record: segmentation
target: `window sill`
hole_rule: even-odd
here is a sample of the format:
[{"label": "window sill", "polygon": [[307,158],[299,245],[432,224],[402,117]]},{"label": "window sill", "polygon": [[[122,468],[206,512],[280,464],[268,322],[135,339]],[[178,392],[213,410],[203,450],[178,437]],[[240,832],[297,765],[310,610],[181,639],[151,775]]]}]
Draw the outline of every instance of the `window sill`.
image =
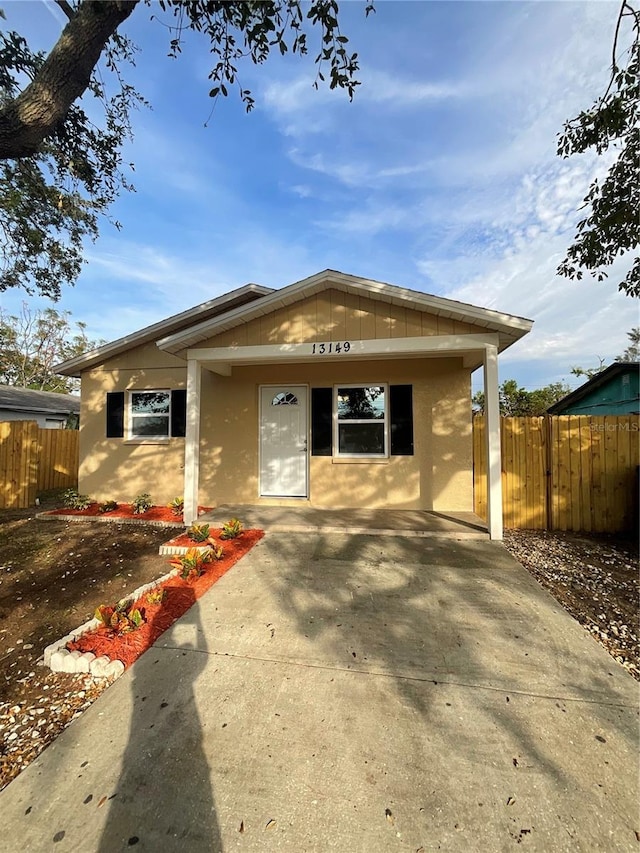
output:
[{"label": "window sill", "polygon": [[130,438],[123,441],[123,445],[168,445],[170,442],[170,438]]},{"label": "window sill", "polygon": [[389,462],[389,457],[369,457],[365,456],[359,457],[348,457],[332,457],[332,464],[385,464]]}]

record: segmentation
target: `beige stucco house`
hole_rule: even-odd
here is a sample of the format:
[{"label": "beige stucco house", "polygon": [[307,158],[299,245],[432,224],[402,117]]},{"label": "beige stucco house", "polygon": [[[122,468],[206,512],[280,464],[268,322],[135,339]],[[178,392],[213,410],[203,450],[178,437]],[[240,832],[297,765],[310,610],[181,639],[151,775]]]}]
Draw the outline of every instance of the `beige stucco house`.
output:
[{"label": "beige stucco house", "polygon": [[250,284],[58,366],[59,373],[81,377],[80,490],[96,499],[129,500],[144,491],[159,505],[184,494],[186,523],[196,519],[198,504],[213,506],[225,503],[307,505],[317,507],[418,509],[444,511],[472,511],[471,372],[484,365],[489,469],[489,530],[494,539],[502,536],[500,476],[497,355],[531,330],[530,320],[346,274],[328,270],[278,290]]}]

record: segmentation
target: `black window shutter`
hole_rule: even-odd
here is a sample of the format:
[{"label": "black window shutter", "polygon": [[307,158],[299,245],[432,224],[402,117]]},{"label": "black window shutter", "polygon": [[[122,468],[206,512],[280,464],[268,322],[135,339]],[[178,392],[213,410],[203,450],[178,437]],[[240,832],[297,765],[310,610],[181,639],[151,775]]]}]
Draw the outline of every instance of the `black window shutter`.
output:
[{"label": "black window shutter", "polygon": [[311,447],[312,455],[319,456],[332,456],[332,449],[333,421],[332,414],[333,388],[312,388],[311,393]]},{"label": "black window shutter", "polygon": [[414,454],[413,435],[412,385],[391,385],[390,390],[390,415],[391,437],[391,447],[390,451],[392,456],[410,456]]},{"label": "black window shutter", "polygon": [[171,391],[171,435],[174,437],[184,437],[186,433],[186,390],[181,389]]},{"label": "black window shutter", "polygon": [[124,400],[125,396],[124,392],[109,392],[106,396],[106,437],[111,438],[122,438],[124,434]]}]

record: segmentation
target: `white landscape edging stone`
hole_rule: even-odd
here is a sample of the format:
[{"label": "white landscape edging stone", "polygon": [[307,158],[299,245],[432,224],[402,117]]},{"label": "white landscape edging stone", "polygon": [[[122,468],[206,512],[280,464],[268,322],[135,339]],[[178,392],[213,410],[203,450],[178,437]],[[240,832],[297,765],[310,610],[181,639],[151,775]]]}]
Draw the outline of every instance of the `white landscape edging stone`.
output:
[{"label": "white landscape edging stone", "polygon": [[[107,678],[114,679],[120,676],[125,670],[125,666],[122,661],[104,656],[97,657],[91,652],[82,653],[77,650],[71,651],[66,648],[67,643],[78,640],[84,634],[100,626],[100,620],[93,618],[58,640],[44,648],[42,664],[55,672],[63,672],[75,674],[88,674],[95,678]],[[134,592],[120,599],[119,605],[128,602],[132,602],[144,595],[178,574],[178,569],[173,570],[154,581],[138,587]]]},{"label": "white landscape edging stone", "polygon": [[91,516],[59,513],[55,514],[50,511],[45,511],[36,514],[36,518],[41,520],[50,521],[80,522],[97,523],[107,523],[129,525],[145,525],[163,528],[178,528],[186,526],[181,522],[158,520],[146,519],[142,513],[139,518],[111,516]]},{"label": "white landscape edging stone", "polygon": [[184,555],[191,551],[203,552],[211,546],[205,543],[201,544],[200,543],[187,546],[177,545],[173,545],[168,543],[159,546],[159,555],[164,556]]}]

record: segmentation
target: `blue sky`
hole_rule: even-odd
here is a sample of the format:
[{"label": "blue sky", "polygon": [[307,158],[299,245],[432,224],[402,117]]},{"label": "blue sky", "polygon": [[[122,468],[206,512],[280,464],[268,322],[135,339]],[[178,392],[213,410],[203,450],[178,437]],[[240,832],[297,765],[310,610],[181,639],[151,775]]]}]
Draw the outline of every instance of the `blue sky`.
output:
[{"label": "blue sky", "polygon": [[[352,104],[343,92],[314,91],[314,44],[305,59],[274,56],[264,67],[242,66],[240,82],[256,96],[256,109],[248,116],[236,95],[213,104],[208,97],[210,64],[206,42],[192,35],[177,61],[166,58],[169,35],[151,16],[163,17],[159,7],[138,6],[125,29],[142,49],[130,78],[153,106],[134,115],[135,138],[124,159],[134,163],[136,192],[122,197],[112,211],[123,227],[120,233],[105,222],[99,242],[87,246],[88,262],[75,288],[67,288],[57,306],[87,324],[89,336],[112,340],[248,282],[279,288],[328,267],[535,319],[534,332],[503,355],[499,374],[532,389],[559,380],[579,383],[569,372],[573,365],[592,366],[625,350],[628,330],[639,323],[637,302],[617,293],[617,281],[576,283],[556,277],[555,270],[572,238],[580,204],[592,177],[606,169],[607,160],[587,154],[564,162],[555,155],[556,139],[564,121],[588,106],[605,89],[618,2],[413,2],[378,0],[376,15],[364,16],[364,2],[341,3],[341,26],[360,56],[362,84]],[[6,27],[17,29],[45,49],[54,42],[65,19],[51,2],[5,2]],[[16,313],[25,297],[34,308],[52,304],[17,291],[2,294],[2,307]],[[624,274],[624,258],[614,272]]]}]

